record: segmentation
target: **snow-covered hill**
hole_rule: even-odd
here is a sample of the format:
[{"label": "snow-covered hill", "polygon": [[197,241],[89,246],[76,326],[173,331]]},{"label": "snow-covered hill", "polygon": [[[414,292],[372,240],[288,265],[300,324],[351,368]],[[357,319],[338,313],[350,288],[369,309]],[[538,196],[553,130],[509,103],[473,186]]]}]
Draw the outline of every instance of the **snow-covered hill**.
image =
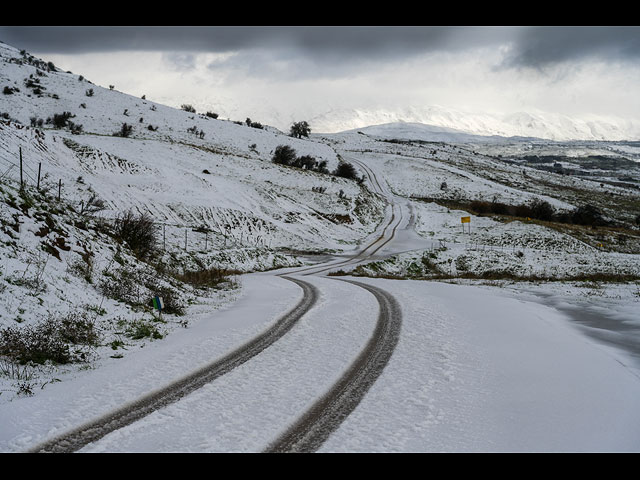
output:
[{"label": "snow-covered hill", "polygon": [[495,135],[507,137],[534,137],[558,141],[577,140],[602,140],[615,141],[640,139],[640,123],[634,120],[620,118],[591,115],[578,118],[554,113],[540,112],[517,112],[504,115],[494,114],[465,112],[437,106],[411,107],[403,109],[337,109],[314,117],[310,121],[315,127],[314,132],[332,133],[362,128],[368,126],[395,123],[410,123],[449,128],[468,134],[490,136]]},{"label": "snow-covered hill", "polygon": [[[80,75],[59,71],[4,44],[0,44],[0,87],[14,91],[0,95],[0,110],[10,121],[3,126],[0,153],[3,171],[17,164],[20,150],[33,184],[38,164],[51,182],[63,181],[65,199],[78,204],[94,193],[108,205],[103,214],[113,216],[131,207],[150,214],[159,222],[205,227],[218,233],[218,238],[231,237],[237,245],[258,246],[269,231],[272,246],[283,246],[305,250],[320,248],[344,248],[344,242],[353,244],[372,230],[376,222],[369,223],[377,214],[374,200],[357,182],[301,169],[281,167],[270,162],[276,147],[282,144],[292,147],[299,156],[307,155],[326,163],[331,171],[339,164],[335,151],[325,144],[289,137],[270,127],[258,128],[169,107],[92,84]],[[71,113],[70,121],[82,130],[76,135],[67,128],[56,129],[48,120],[64,112]],[[126,124],[133,128],[129,137],[113,136]],[[14,168],[9,173],[15,180],[18,170]],[[335,222],[338,216],[348,221]]]}]

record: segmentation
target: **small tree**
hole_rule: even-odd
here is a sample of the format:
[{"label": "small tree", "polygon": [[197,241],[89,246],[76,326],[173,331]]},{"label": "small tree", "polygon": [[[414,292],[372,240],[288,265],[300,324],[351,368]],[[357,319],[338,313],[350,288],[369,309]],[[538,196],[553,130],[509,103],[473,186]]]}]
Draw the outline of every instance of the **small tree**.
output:
[{"label": "small tree", "polygon": [[306,121],[297,122],[292,125],[290,131],[290,136],[297,138],[308,137],[311,131],[310,127]]},{"label": "small tree", "polygon": [[85,95],[89,97],[92,97],[94,95],[94,91],[91,87],[90,89],[86,90]]},{"label": "small tree", "polygon": [[272,162],[277,164],[288,165],[292,165],[296,160],[297,154],[295,150],[291,147],[287,145],[279,145],[275,150],[275,152],[272,158]]}]

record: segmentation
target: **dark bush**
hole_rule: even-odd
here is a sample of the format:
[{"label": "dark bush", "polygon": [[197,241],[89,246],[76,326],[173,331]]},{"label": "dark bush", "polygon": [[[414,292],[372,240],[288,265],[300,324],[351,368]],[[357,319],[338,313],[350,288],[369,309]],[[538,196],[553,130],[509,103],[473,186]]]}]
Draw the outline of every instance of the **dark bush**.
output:
[{"label": "dark bush", "polygon": [[73,117],[73,115],[69,112],[64,112],[61,114],[54,114],[52,122],[54,127],[58,129],[66,127],[69,121],[69,119]]},{"label": "dark bush", "polygon": [[58,318],[51,316],[32,326],[28,325],[24,327],[7,327],[0,331],[0,354],[14,361],[24,364],[31,362],[38,364],[43,364],[48,361],[59,364],[86,361],[88,352],[81,348],[70,348],[74,345],[93,347],[99,344],[100,336],[93,321],[89,319],[87,314],[70,313],[65,316]]},{"label": "dark bush", "polygon": [[128,137],[132,134],[133,126],[126,124],[128,123],[123,123],[120,130],[118,132],[114,132],[112,136],[124,137]]},{"label": "dark bush", "polygon": [[212,118],[217,119],[219,115],[217,113],[211,112],[207,111],[209,112],[206,112],[206,116]]},{"label": "dark bush", "polygon": [[3,94],[7,95],[12,94],[14,93],[13,89],[7,86],[5,86],[3,90]]},{"label": "dark bush", "polygon": [[549,221],[553,220],[556,212],[553,206],[549,202],[542,200],[538,198],[533,198],[529,204],[530,212],[530,217],[545,221]]},{"label": "dark bush", "polygon": [[299,168],[310,170],[315,170],[317,165],[316,159],[308,155],[298,157],[295,161],[293,165]]},{"label": "dark bush", "polygon": [[355,168],[352,164],[345,162],[341,162],[338,166],[334,171],[333,174],[336,176],[349,179],[358,180],[357,172]]},{"label": "dark bush", "polygon": [[75,124],[74,122],[69,122],[69,125],[68,125],[72,134],[78,134],[82,133],[83,129],[83,125],[79,124]]},{"label": "dark bush", "polygon": [[275,150],[275,152],[272,158],[272,162],[277,164],[288,165],[292,165],[296,161],[297,155],[296,151],[291,147],[287,145],[279,145]]},{"label": "dark bush", "polygon": [[325,160],[321,160],[323,161],[318,162],[315,170],[320,173],[327,174],[329,174],[330,173],[328,168],[327,167],[327,161]]},{"label": "dark bush", "polygon": [[583,225],[588,225],[597,226],[606,225],[607,223],[604,219],[602,214],[600,210],[596,207],[592,205],[588,204],[583,206],[578,207],[573,211],[571,215],[572,223]]},{"label": "dark bush", "polygon": [[150,216],[146,214],[138,215],[134,214],[131,209],[117,218],[115,223],[114,234],[119,241],[125,242],[134,253],[141,259],[146,259],[155,251],[157,243],[157,230]]},{"label": "dark bush", "polygon": [[34,116],[35,117],[30,117],[30,123],[32,127],[42,127],[44,123],[44,120],[40,118],[38,118]]},{"label": "dark bush", "polygon": [[489,202],[478,200],[473,200],[470,204],[470,209],[473,211],[478,214],[483,214],[492,213],[492,206]]}]

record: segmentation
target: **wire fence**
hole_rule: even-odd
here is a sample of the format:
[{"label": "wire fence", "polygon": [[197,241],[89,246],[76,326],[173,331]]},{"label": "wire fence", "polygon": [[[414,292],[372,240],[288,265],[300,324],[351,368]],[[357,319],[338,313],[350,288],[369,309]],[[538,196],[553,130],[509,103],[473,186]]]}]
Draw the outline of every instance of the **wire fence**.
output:
[{"label": "wire fence", "polygon": [[[204,252],[221,248],[271,248],[273,228],[268,226],[264,220],[252,221],[235,216],[231,219],[208,219],[215,227],[208,225],[204,220],[197,224],[186,222],[180,223],[165,221],[151,220],[157,231],[157,239],[164,252],[174,247],[193,252]],[[41,162],[35,167],[23,157],[22,146],[15,152],[11,152],[6,148],[0,148],[0,181],[13,184],[20,189],[50,190],[53,185],[57,186],[57,200],[74,205],[80,213],[93,216],[115,228],[119,216],[101,216],[99,212],[107,208],[96,204],[92,204],[87,201],[75,199],[64,198],[64,184],[60,177],[56,183],[49,182],[46,187],[40,184],[44,174]],[[146,212],[152,219],[154,214]],[[141,215],[145,212],[139,211]]]}]

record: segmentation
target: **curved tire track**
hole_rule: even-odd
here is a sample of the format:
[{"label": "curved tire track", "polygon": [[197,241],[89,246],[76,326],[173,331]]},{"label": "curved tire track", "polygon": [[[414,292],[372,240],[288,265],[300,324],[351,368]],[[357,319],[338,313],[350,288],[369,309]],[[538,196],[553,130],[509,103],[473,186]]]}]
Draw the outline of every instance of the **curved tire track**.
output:
[{"label": "curved tire track", "polygon": [[311,284],[298,279],[283,276],[281,277],[299,285],[303,291],[303,298],[295,307],[279,319],[272,327],[224,357],[207,365],[179,380],[101,417],[53,439],[45,442],[32,449],[29,453],[40,452],[74,452],[116,430],[124,427],[140,419],[158,409],[173,403],[246,362],[271,345],[289,331],[298,320],[312,308],[319,298],[319,291]]},{"label": "curved tire track", "polygon": [[267,447],[264,453],[306,453],[316,451],[358,405],[369,389],[380,375],[389,361],[399,340],[402,318],[400,306],[393,296],[380,288],[367,284],[349,280],[335,279],[356,285],[371,292],[379,303],[380,311],[376,328],[370,340],[347,371],[324,396],[319,399],[310,409],[285,432]]}]

